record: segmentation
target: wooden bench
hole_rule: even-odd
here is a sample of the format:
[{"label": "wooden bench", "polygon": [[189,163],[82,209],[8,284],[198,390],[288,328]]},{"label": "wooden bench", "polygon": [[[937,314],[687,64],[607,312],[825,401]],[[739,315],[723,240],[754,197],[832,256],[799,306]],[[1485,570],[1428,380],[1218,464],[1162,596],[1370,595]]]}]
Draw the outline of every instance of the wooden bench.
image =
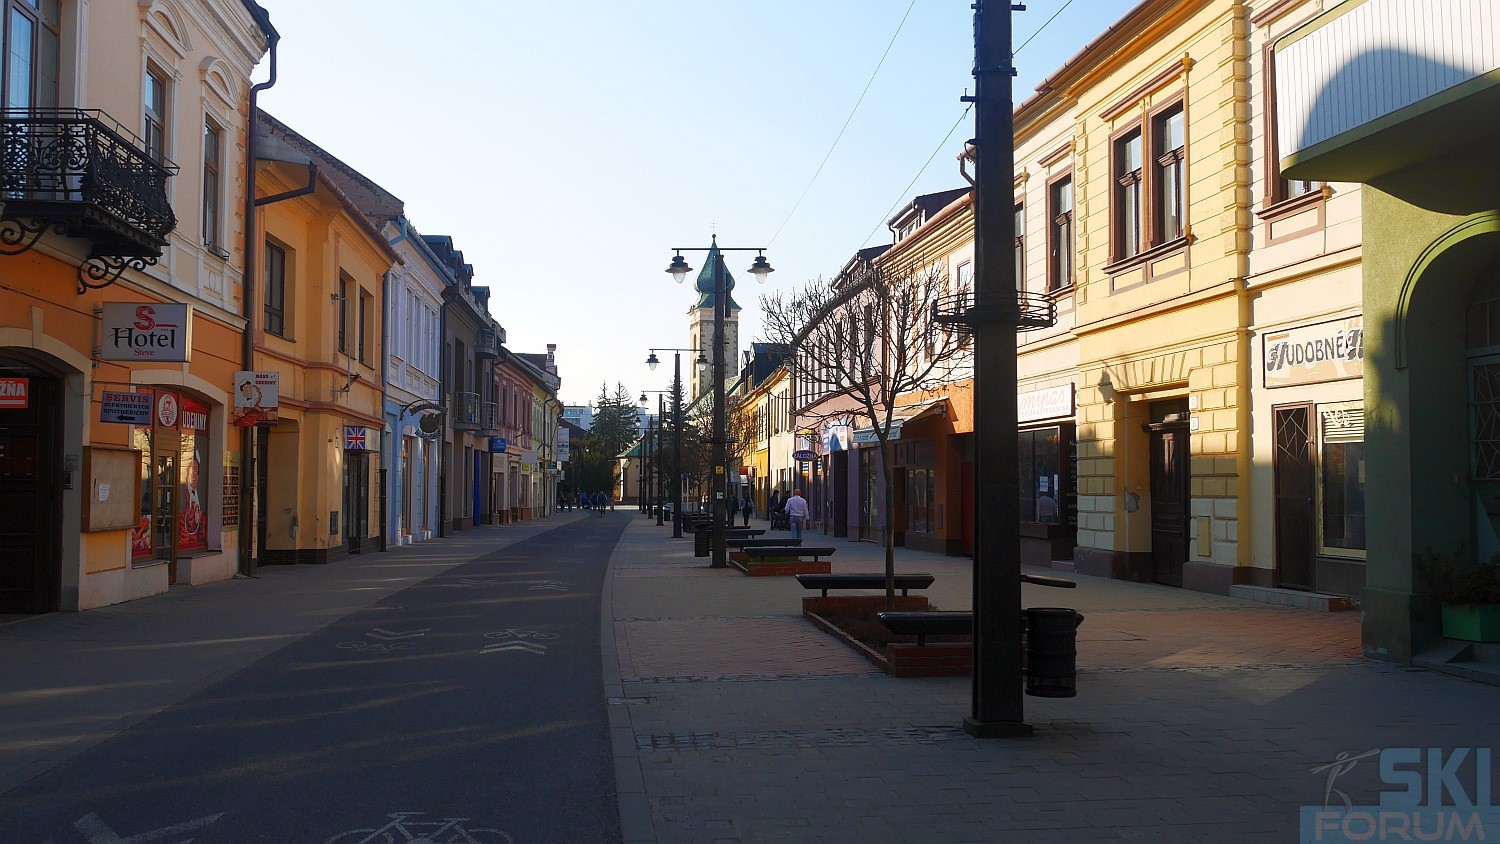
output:
[{"label": "wooden bench", "polygon": [[801,546],[802,539],[792,539],[776,538],[772,539],[760,538],[741,538],[731,537],[726,540],[726,544],[730,547],[742,550],[748,548],[767,547]]},{"label": "wooden bench", "polygon": [[816,563],[822,557],[834,555],[837,549],[830,547],[820,547],[790,546],[783,542],[777,545],[763,546],[745,549],[743,553],[748,557],[763,561],[772,558],[791,558],[800,559],[811,557]]},{"label": "wooden bench", "polygon": [[919,646],[925,646],[927,635],[944,635],[973,634],[973,613],[969,611],[924,611],[920,612],[900,611],[879,611],[876,617],[895,635],[913,635],[917,637]]},{"label": "wooden bench", "polygon": [[[798,582],[806,589],[822,589],[822,597],[827,597],[828,589],[861,589],[882,590],[886,589],[886,576],[882,573],[840,573],[836,574],[799,574],[795,576]],[[900,589],[902,596],[908,595],[910,589],[925,589],[934,582],[934,576],[926,573],[895,574],[895,588]]]}]

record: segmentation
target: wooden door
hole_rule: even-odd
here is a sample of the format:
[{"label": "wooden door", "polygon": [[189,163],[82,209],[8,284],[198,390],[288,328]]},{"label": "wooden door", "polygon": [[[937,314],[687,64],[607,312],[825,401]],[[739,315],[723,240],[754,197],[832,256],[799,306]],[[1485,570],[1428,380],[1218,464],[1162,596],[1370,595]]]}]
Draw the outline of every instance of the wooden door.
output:
[{"label": "wooden door", "polygon": [[1313,590],[1316,475],[1312,425],[1313,417],[1311,404],[1274,408],[1274,444],[1273,467],[1275,494],[1275,576],[1277,587],[1306,590]]},{"label": "wooden door", "polygon": [[1186,424],[1173,422],[1149,425],[1151,473],[1151,509],[1153,578],[1156,582],[1181,587],[1188,551],[1189,483],[1189,433]]},{"label": "wooden door", "polygon": [[[24,377],[27,383],[27,408],[0,410],[0,513],[5,514],[0,520],[0,613],[37,613],[57,611],[60,589],[59,522],[62,464],[58,435],[60,429],[59,394],[56,380],[26,368],[19,376],[7,369],[5,377]],[[83,482],[75,474],[74,483]]]},{"label": "wooden door", "polygon": [[344,524],[347,549],[350,554],[359,554],[362,549],[362,539],[366,533],[368,522],[369,491],[368,476],[368,451],[345,451],[344,504]]}]

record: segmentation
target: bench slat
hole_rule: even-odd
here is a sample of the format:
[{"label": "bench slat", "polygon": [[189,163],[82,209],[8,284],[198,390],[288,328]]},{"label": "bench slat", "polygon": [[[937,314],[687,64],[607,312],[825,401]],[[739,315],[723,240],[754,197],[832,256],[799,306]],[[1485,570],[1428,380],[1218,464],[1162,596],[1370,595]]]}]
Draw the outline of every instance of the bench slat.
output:
[{"label": "bench slat", "polygon": [[876,614],[878,619],[895,635],[917,635],[919,646],[925,646],[926,635],[931,635],[973,633],[973,613],[969,611],[881,611]]},{"label": "bench slat", "polygon": [[[822,597],[827,597],[828,589],[885,589],[885,575],[881,573],[837,573],[835,574],[800,574],[795,577],[803,587],[809,589],[822,589]],[[895,585],[905,597],[910,589],[925,589],[934,582],[934,576],[926,573],[907,573],[895,575]]]}]

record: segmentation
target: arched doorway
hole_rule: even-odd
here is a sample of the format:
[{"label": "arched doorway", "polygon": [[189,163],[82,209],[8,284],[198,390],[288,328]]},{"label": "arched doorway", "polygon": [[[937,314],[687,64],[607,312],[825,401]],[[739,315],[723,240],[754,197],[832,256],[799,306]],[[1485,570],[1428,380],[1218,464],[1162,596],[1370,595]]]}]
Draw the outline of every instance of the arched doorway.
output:
[{"label": "arched doorway", "polygon": [[26,361],[0,354],[0,512],[6,515],[0,522],[0,614],[53,612],[60,608],[61,582],[60,520],[64,471],[62,432],[63,413],[61,381],[56,375]]}]

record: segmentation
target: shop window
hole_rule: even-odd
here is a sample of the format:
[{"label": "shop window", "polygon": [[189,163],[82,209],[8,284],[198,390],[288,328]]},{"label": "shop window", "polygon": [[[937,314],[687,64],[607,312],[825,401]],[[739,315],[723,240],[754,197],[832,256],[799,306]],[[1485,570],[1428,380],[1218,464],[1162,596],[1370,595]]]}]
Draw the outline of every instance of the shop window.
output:
[{"label": "shop window", "polygon": [[1321,503],[1320,553],[1335,554],[1364,551],[1366,547],[1365,512],[1365,493],[1364,413],[1361,406],[1356,403],[1351,405],[1320,406],[1320,475],[1319,492]]},{"label": "shop window", "polygon": [[131,444],[141,453],[139,517],[131,541],[132,560],[137,563],[174,559],[178,556],[208,548],[208,516],[210,512],[207,481],[210,407],[192,398],[165,391],[153,392],[153,424],[133,427]]},{"label": "shop window", "polygon": [[1076,503],[1074,469],[1072,455],[1073,439],[1071,426],[1058,426],[1018,432],[1019,505],[1021,521],[1028,522],[1076,525]]}]

